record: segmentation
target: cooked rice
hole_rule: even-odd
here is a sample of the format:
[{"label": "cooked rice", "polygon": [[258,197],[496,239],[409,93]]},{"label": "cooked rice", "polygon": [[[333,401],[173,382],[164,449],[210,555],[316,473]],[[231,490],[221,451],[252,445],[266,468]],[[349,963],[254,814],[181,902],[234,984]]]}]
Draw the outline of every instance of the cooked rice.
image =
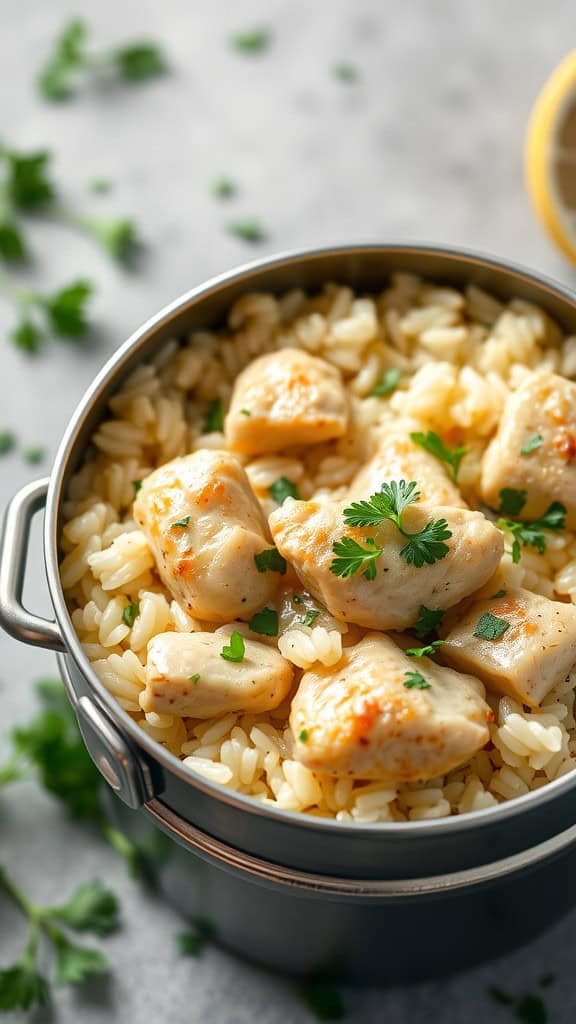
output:
[{"label": "cooked rice", "polygon": [[[135,482],[173,457],[204,447],[225,448],[223,433],[203,433],[206,410],[216,398],[228,402],[236,374],[258,355],[285,347],[302,347],[339,367],[349,388],[353,417],[347,434],[336,441],[242,461],[266,514],[275,507],[268,494],[269,485],[282,475],[297,483],[302,499],[344,497],[348,483],[368,454],[376,428],[407,412],[426,428],[457,435],[468,448],[459,476],[464,495],[474,507],[482,454],[498,423],[510,387],[516,387],[528,369],[544,367],[576,379],[576,338],[566,338],[543,310],[517,299],[506,304],[473,285],[461,291],[426,283],[412,275],[398,273],[378,296],[356,296],[350,288],[332,284],[312,297],[296,289],[279,298],[258,292],[244,295],[230,311],[226,329],[197,331],[181,344],[171,342],[149,363],[136,369],[109,403],[110,417],[101,423],[92,440],[95,450],[71,482],[63,513],[61,576],[76,631],[99,679],[145,732],[181,759],[192,773],[277,807],[354,823],[429,819],[486,808],[539,787],[576,767],[575,674],[560,682],[535,712],[508,697],[487,696],[495,714],[490,744],[468,762],[439,779],[396,785],[324,776],[293,760],[288,701],[267,714],[238,713],[205,722],[140,711],[139,697],[144,687],[147,643],[157,633],[215,628],[190,618],[160,583],[146,538],[130,517]],[[576,601],[576,535],[568,530],[548,536],[545,555],[524,549],[518,566],[505,553],[501,568],[504,586],[524,586],[553,599]],[[340,623],[323,611],[317,625],[307,627],[281,621],[278,648],[298,669],[337,663],[345,645],[356,642],[366,631]],[[394,366],[404,371],[400,387],[388,399],[369,395],[383,371]],[[124,609],[135,602],[140,610],[131,628],[123,620]],[[247,624],[233,624],[240,632],[249,633]]]}]

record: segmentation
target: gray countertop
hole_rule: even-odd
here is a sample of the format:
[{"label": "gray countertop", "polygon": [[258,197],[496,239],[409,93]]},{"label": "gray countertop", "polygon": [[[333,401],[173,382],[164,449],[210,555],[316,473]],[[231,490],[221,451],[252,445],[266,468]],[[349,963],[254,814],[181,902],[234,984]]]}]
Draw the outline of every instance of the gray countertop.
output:
[{"label": "gray countertop", "polygon": [[[128,0],[70,4],[65,0],[2,0],[0,41],[1,68],[0,117],[3,139],[20,149],[54,148],[56,174],[67,200],[88,210],[134,215],[147,246],[139,272],[115,269],[86,238],[43,220],[30,224],[29,234],[38,258],[26,279],[47,289],[81,275],[96,281],[95,332],[87,345],[49,344],[40,356],[29,360],[3,341],[0,393],[0,428],[13,428],[24,445],[41,442],[52,457],[69,415],[99,366],[132,330],[167,301],[216,272],[274,250],[336,242],[417,239],[461,244],[511,257],[573,284],[576,275],[547,244],[529,206],[522,180],[522,142],[529,111],[541,83],[571,45],[575,10],[570,0],[484,0],[483,4],[453,0],[318,0],[164,1]],[[311,1020],[294,983],[249,966],[214,947],[196,961],[174,956],[173,935],[181,925],[176,915],[130,880],[116,855],[65,819],[59,808],[30,782],[8,788],[0,799],[0,860],[40,902],[55,902],[82,881],[98,875],[122,897],[124,929],[104,944],[114,964],[113,979],[82,994],[60,990],[54,1011],[35,1014],[34,1021],[187,1024],[286,1024]],[[349,1021],[423,1024],[433,1020],[466,1024],[512,1020],[510,1009],[493,1004],[486,992],[491,983],[520,994],[550,970],[558,976],[546,995],[552,1021],[569,1022],[576,1011],[574,980],[575,913],[553,931],[510,957],[447,981],[400,989],[345,992]],[[139,36],[158,37],[171,55],[172,75],[138,88],[90,88],[70,104],[46,106],[34,94],[32,76],[54,35],[72,13],[84,13],[101,45]],[[0,731],[28,718],[33,708],[32,680],[55,673],[52,655],[20,646],[3,635],[0,639]],[[227,45],[231,31],[262,24],[273,27],[273,44],[267,52],[249,59]],[[0,504],[36,472],[17,453],[0,459]],[[22,941],[21,921],[3,901],[0,905],[0,965],[11,961]],[[267,241],[253,247],[227,234],[226,222],[242,215],[258,217],[269,232]],[[28,602],[35,610],[48,611],[39,542],[32,545]],[[226,204],[210,196],[209,181],[222,172],[239,182],[239,196]],[[336,81],[331,69],[338,60],[352,61],[361,73],[354,85]],[[115,183],[109,197],[90,196],[85,186],[97,176]],[[1,301],[1,335],[11,327],[12,309]],[[0,762],[7,745],[0,734]]]}]

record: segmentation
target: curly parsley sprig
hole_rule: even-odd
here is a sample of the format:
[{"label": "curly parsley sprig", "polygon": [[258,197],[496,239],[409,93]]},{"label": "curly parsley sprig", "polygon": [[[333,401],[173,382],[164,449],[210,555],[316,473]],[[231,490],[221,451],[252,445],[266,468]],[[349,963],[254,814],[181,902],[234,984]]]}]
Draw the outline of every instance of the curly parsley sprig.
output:
[{"label": "curly parsley sprig", "polygon": [[[408,563],[420,568],[426,564],[432,564],[447,555],[449,548],[444,542],[452,536],[445,519],[432,520],[419,531],[411,532],[406,530],[402,519],[405,508],[417,501],[421,497],[415,481],[408,483],[404,479],[382,484],[380,492],[375,493],[367,500],[352,503],[344,512],[344,518],[347,525],[358,528],[381,525],[385,521],[391,521],[408,543],[400,550],[400,556]],[[345,537],[333,543],[333,551],[336,556],[329,567],[334,574],[347,578],[360,571],[368,581],[376,577],[376,560],[384,551],[372,538],[365,538],[366,549],[352,538]]]},{"label": "curly parsley sprig", "polygon": [[9,336],[12,343],[21,350],[29,354],[36,353],[50,336],[66,340],[78,340],[87,332],[89,325],[87,313],[87,305],[93,293],[93,285],[88,280],[78,279],[50,294],[30,289],[15,289],[1,277],[0,285],[9,295],[16,307],[17,321]]},{"label": "curly parsley sprig", "polygon": [[449,467],[449,473],[456,484],[461,461],[467,452],[467,448],[463,446],[458,446],[453,449],[448,448],[444,443],[438,434],[430,430],[426,433],[420,432],[414,432],[410,434],[411,439],[420,447]]},{"label": "curly parsley sprig", "polygon": [[545,513],[537,519],[526,522],[520,522],[506,518],[499,518],[497,524],[499,528],[505,530],[513,536],[511,551],[513,563],[518,563],[521,556],[521,546],[532,546],[538,553],[543,554],[546,549],[546,537],[544,531],[557,532],[565,528],[566,507],[559,502],[555,501],[549,507]]},{"label": "curly parsley sprig", "polygon": [[35,1005],[45,1005],[48,1001],[49,983],[40,971],[38,963],[39,941],[42,935],[51,948],[54,960],[56,985],[79,984],[92,975],[107,972],[108,962],[101,951],[76,944],[62,927],[68,931],[93,933],[101,937],[107,936],[118,928],[118,903],[114,894],[97,881],[81,885],[66,903],[50,908],[33,904],[0,866],[0,889],[22,912],[28,920],[28,940],[20,958],[12,965],[0,971],[0,1010],[28,1010]]}]

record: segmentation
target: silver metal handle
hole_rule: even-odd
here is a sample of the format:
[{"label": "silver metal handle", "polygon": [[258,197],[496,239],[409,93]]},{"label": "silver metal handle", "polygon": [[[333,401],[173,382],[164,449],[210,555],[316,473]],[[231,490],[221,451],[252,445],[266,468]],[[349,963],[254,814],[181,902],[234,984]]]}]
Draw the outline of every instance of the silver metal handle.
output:
[{"label": "silver metal handle", "polygon": [[56,622],[36,615],[23,608],[22,597],[31,522],[35,514],[44,508],[49,484],[49,477],[26,485],[14,497],[7,506],[0,543],[0,626],[16,639],[29,644],[63,652],[66,648]]}]

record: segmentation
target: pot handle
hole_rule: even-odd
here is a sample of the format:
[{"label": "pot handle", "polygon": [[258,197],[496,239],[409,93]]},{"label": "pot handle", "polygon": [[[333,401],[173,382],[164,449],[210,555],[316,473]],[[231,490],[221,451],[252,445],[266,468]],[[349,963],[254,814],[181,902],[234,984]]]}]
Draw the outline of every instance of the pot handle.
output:
[{"label": "pot handle", "polygon": [[37,616],[23,607],[22,598],[31,522],[35,514],[44,508],[49,484],[49,477],[25,485],[12,499],[6,509],[0,545],[0,626],[16,639],[29,644],[57,651],[67,650],[56,622]]}]

